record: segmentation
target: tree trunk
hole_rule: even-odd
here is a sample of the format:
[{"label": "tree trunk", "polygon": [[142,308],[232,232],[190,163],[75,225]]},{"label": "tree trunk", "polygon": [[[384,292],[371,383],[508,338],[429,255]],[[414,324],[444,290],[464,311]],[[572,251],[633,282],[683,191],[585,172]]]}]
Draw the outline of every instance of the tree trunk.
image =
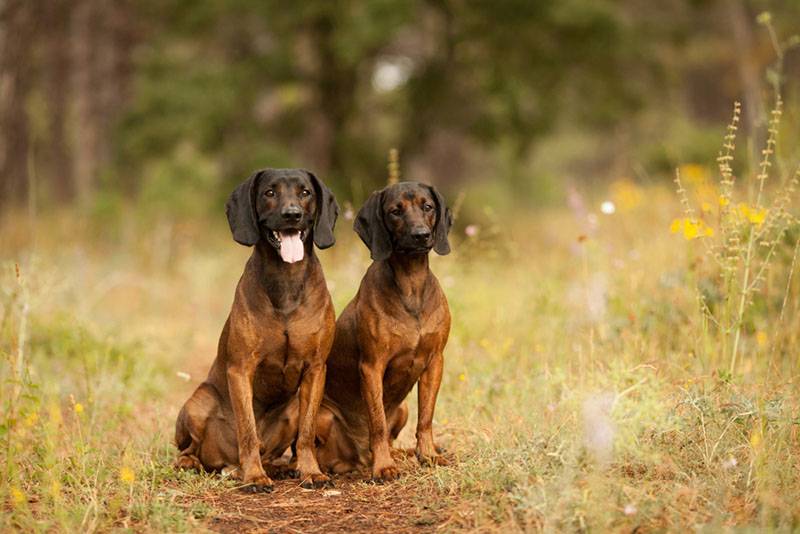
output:
[{"label": "tree trunk", "polygon": [[752,18],[741,0],[726,0],[724,3],[727,7],[729,17],[731,22],[736,50],[737,65],[742,85],[743,98],[746,132],[750,139],[752,147],[751,152],[752,164],[755,168],[760,158],[760,152],[765,136],[758,130],[764,123],[765,115],[762,98],[761,78],[758,66],[754,58],[754,50],[752,25]]},{"label": "tree trunk", "polygon": [[317,73],[315,81],[318,104],[318,111],[322,117],[325,128],[325,144],[323,165],[327,168],[326,174],[339,179],[346,177],[347,126],[353,114],[357,79],[356,68],[343,62],[336,51],[335,44],[336,22],[333,5],[330,10],[325,10],[311,22],[311,37],[317,58]]},{"label": "tree trunk", "polygon": [[[120,112],[131,98],[131,85],[134,67],[132,57],[134,47],[138,40],[138,28],[134,9],[130,0],[116,0],[107,5],[109,22],[107,38],[107,45],[109,52],[108,62],[105,66],[103,77],[108,89],[106,98],[104,102],[104,127],[107,132],[106,139],[111,140]],[[127,194],[135,194],[137,184],[132,178],[131,174],[119,173],[118,177],[123,181],[120,185]],[[112,155],[110,143],[105,143],[102,160],[104,164],[109,164]]]},{"label": "tree trunk", "polygon": [[73,170],[78,201],[82,203],[87,202],[93,190],[98,167],[100,134],[97,105],[98,82],[96,74],[97,56],[99,43],[97,38],[99,22],[97,15],[98,7],[96,0],[81,0],[75,4],[74,10],[71,53],[72,52],[73,72],[72,85],[75,98],[75,136]]},{"label": "tree trunk", "polygon": [[30,147],[30,135],[26,104],[32,81],[32,52],[36,19],[34,15],[35,5],[27,0],[8,0],[0,13],[0,21],[3,31],[0,55],[0,137],[0,201],[0,205],[21,204],[27,202],[30,191],[30,179],[28,171],[28,162]]},{"label": "tree trunk", "polygon": [[70,56],[69,52],[70,36],[70,0],[51,0],[46,3],[47,33],[45,87],[49,120],[49,152],[47,173],[54,199],[60,203],[70,202],[75,196],[75,185],[73,181],[73,165],[67,137],[70,90]]}]

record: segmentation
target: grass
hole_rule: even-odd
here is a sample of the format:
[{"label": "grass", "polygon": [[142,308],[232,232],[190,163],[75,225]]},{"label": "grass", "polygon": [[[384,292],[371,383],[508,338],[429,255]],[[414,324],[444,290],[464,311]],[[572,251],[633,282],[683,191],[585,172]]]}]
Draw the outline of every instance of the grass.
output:
[{"label": "grass", "polygon": [[[712,307],[716,286],[701,267],[705,253],[701,239],[688,241],[668,229],[683,208],[668,187],[617,183],[593,200],[573,197],[571,207],[502,218],[486,208],[480,217],[463,215],[453,236],[453,254],[431,261],[450,301],[453,324],[435,422],[435,437],[457,460],[453,466],[415,472],[399,481],[451,529],[510,530],[672,530],[685,529],[796,530],[800,525],[797,346],[800,331],[796,280],[786,286],[797,229],[789,229],[741,322],[736,369],[729,373],[729,353],[719,358],[719,341],[697,303],[699,287]],[[0,348],[3,358],[0,427],[0,530],[49,531],[184,531],[205,528],[216,510],[202,496],[231,490],[236,483],[216,477],[173,472],[172,430],[176,411],[207,370],[248,251],[229,240],[223,216],[191,223],[139,221],[134,214],[100,226],[84,215],[64,213],[2,222],[0,233]],[[351,298],[369,260],[366,251],[342,219],[337,247],[321,253],[337,311]],[[609,197],[616,203],[616,213],[591,215],[581,207]],[[400,437],[405,445],[413,444],[413,422]]]}]

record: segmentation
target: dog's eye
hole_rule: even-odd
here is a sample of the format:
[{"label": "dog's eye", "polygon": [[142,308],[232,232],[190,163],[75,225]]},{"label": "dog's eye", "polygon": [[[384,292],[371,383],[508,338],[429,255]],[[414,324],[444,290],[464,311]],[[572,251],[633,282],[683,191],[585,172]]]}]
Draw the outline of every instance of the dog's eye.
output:
[{"label": "dog's eye", "polygon": [[398,216],[402,215],[403,211],[401,208],[395,208],[389,211],[393,215]]},{"label": "dog's eye", "polygon": [[430,204],[427,203],[423,205],[423,210],[427,212],[431,211],[433,208],[434,207]]},{"label": "dog's eye", "polygon": [[307,189],[303,189],[302,193],[301,191],[301,196],[303,197],[307,197],[311,195],[311,191]]},{"label": "dog's eye", "polygon": [[270,189],[269,189],[265,191],[264,195],[268,197],[274,197],[275,195],[275,194],[274,190]]}]

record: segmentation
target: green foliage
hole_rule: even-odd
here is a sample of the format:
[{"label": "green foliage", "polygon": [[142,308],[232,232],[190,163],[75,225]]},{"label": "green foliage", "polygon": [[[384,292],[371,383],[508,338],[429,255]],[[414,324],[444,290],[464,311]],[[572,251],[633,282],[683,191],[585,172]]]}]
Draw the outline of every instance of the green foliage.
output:
[{"label": "green foliage", "polygon": [[[551,130],[566,112],[583,126],[607,127],[637,107],[644,86],[609,74],[641,63],[647,55],[636,29],[625,21],[624,11],[614,4],[580,1],[549,3],[507,0],[497,3],[405,2],[315,2],[295,4],[238,2],[155,2],[147,12],[153,40],[138,58],[135,99],[124,119],[118,136],[123,173],[137,174],[153,160],[173,158],[178,146],[186,144],[218,165],[224,191],[256,166],[319,166],[336,189],[356,197],[385,180],[385,155],[389,147],[398,146],[405,162],[425,155],[440,132],[482,145],[492,151],[511,146],[512,180],[527,181],[523,165],[536,141]],[[401,58],[406,64],[408,81],[391,90],[375,90],[372,77],[383,61]]]}]

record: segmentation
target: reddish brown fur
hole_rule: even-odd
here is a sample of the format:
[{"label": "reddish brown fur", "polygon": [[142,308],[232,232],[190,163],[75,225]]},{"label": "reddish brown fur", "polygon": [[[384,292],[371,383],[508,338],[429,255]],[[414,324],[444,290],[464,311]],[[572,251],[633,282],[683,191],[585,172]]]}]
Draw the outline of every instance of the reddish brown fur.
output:
[{"label": "reddish brown fur", "polygon": [[[229,218],[235,239],[245,245],[258,240],[236,289],[233,305],[221,335],[216,358],[207,377],[182,408],[176,424],[176,443],[179,449],[177,467],[213,470],[238,467],[243,482],[253,489],[267,491],[273,486],[263,466],[280,455],[297,439],[296,466],[305,485],[318,485],[330,480],[320,470],[314,454],[315,421],[324,386],[326,361],[334,335],[334,309],[311,239],[306,239],[304,260],[291,264],[283,262],[272,244],[260,233],[275,220],[275,211],[289,202],[302,208],[304,217],[297,225],[311,231],[311,224],[321,199],[306,195],[312,186],[300,171],[270,171],[259,177],[253,201],[259,226],[254,235],[242,233],[229,208]],[[244,191],[240,200],[246,209],[250,200],[249,191]],[[268,186],[271,197],[261,193]],[[322,232],[315,221],[314,231]]]},{"label": "reddish brown fur", "polygon": [[[444,348],[449,334],[451,320],[446,298],[436,278],[429,269],[428,252],[432,246],[440,253],[449,252],[446,236],[449,225],[449,214],[436,190],[421,184],[401,183],[375,194],[360,212],[356,229],[371,249],[374,261],[363,278],[358,292],[337,320],[335,340],[329,359],[325,393],[318,420],[318,460],[323,468],[337,473],[346,472],[371,462],[373,479],[390,480],[398,477],[398,470],[390,454],[391,444],[407,421],[408,411],[405,399],[415,383],[419,383],[419,410],[416,453],[421,462],[432,464],[444,463],[433,441],[432,425],[435,403],[442,377]],[[425,228],[432,231],[430,240],[416,250],[412,233]],[[372,232],[386,230],[391,249],[381,249],[384,236],[376,236]]]}]

